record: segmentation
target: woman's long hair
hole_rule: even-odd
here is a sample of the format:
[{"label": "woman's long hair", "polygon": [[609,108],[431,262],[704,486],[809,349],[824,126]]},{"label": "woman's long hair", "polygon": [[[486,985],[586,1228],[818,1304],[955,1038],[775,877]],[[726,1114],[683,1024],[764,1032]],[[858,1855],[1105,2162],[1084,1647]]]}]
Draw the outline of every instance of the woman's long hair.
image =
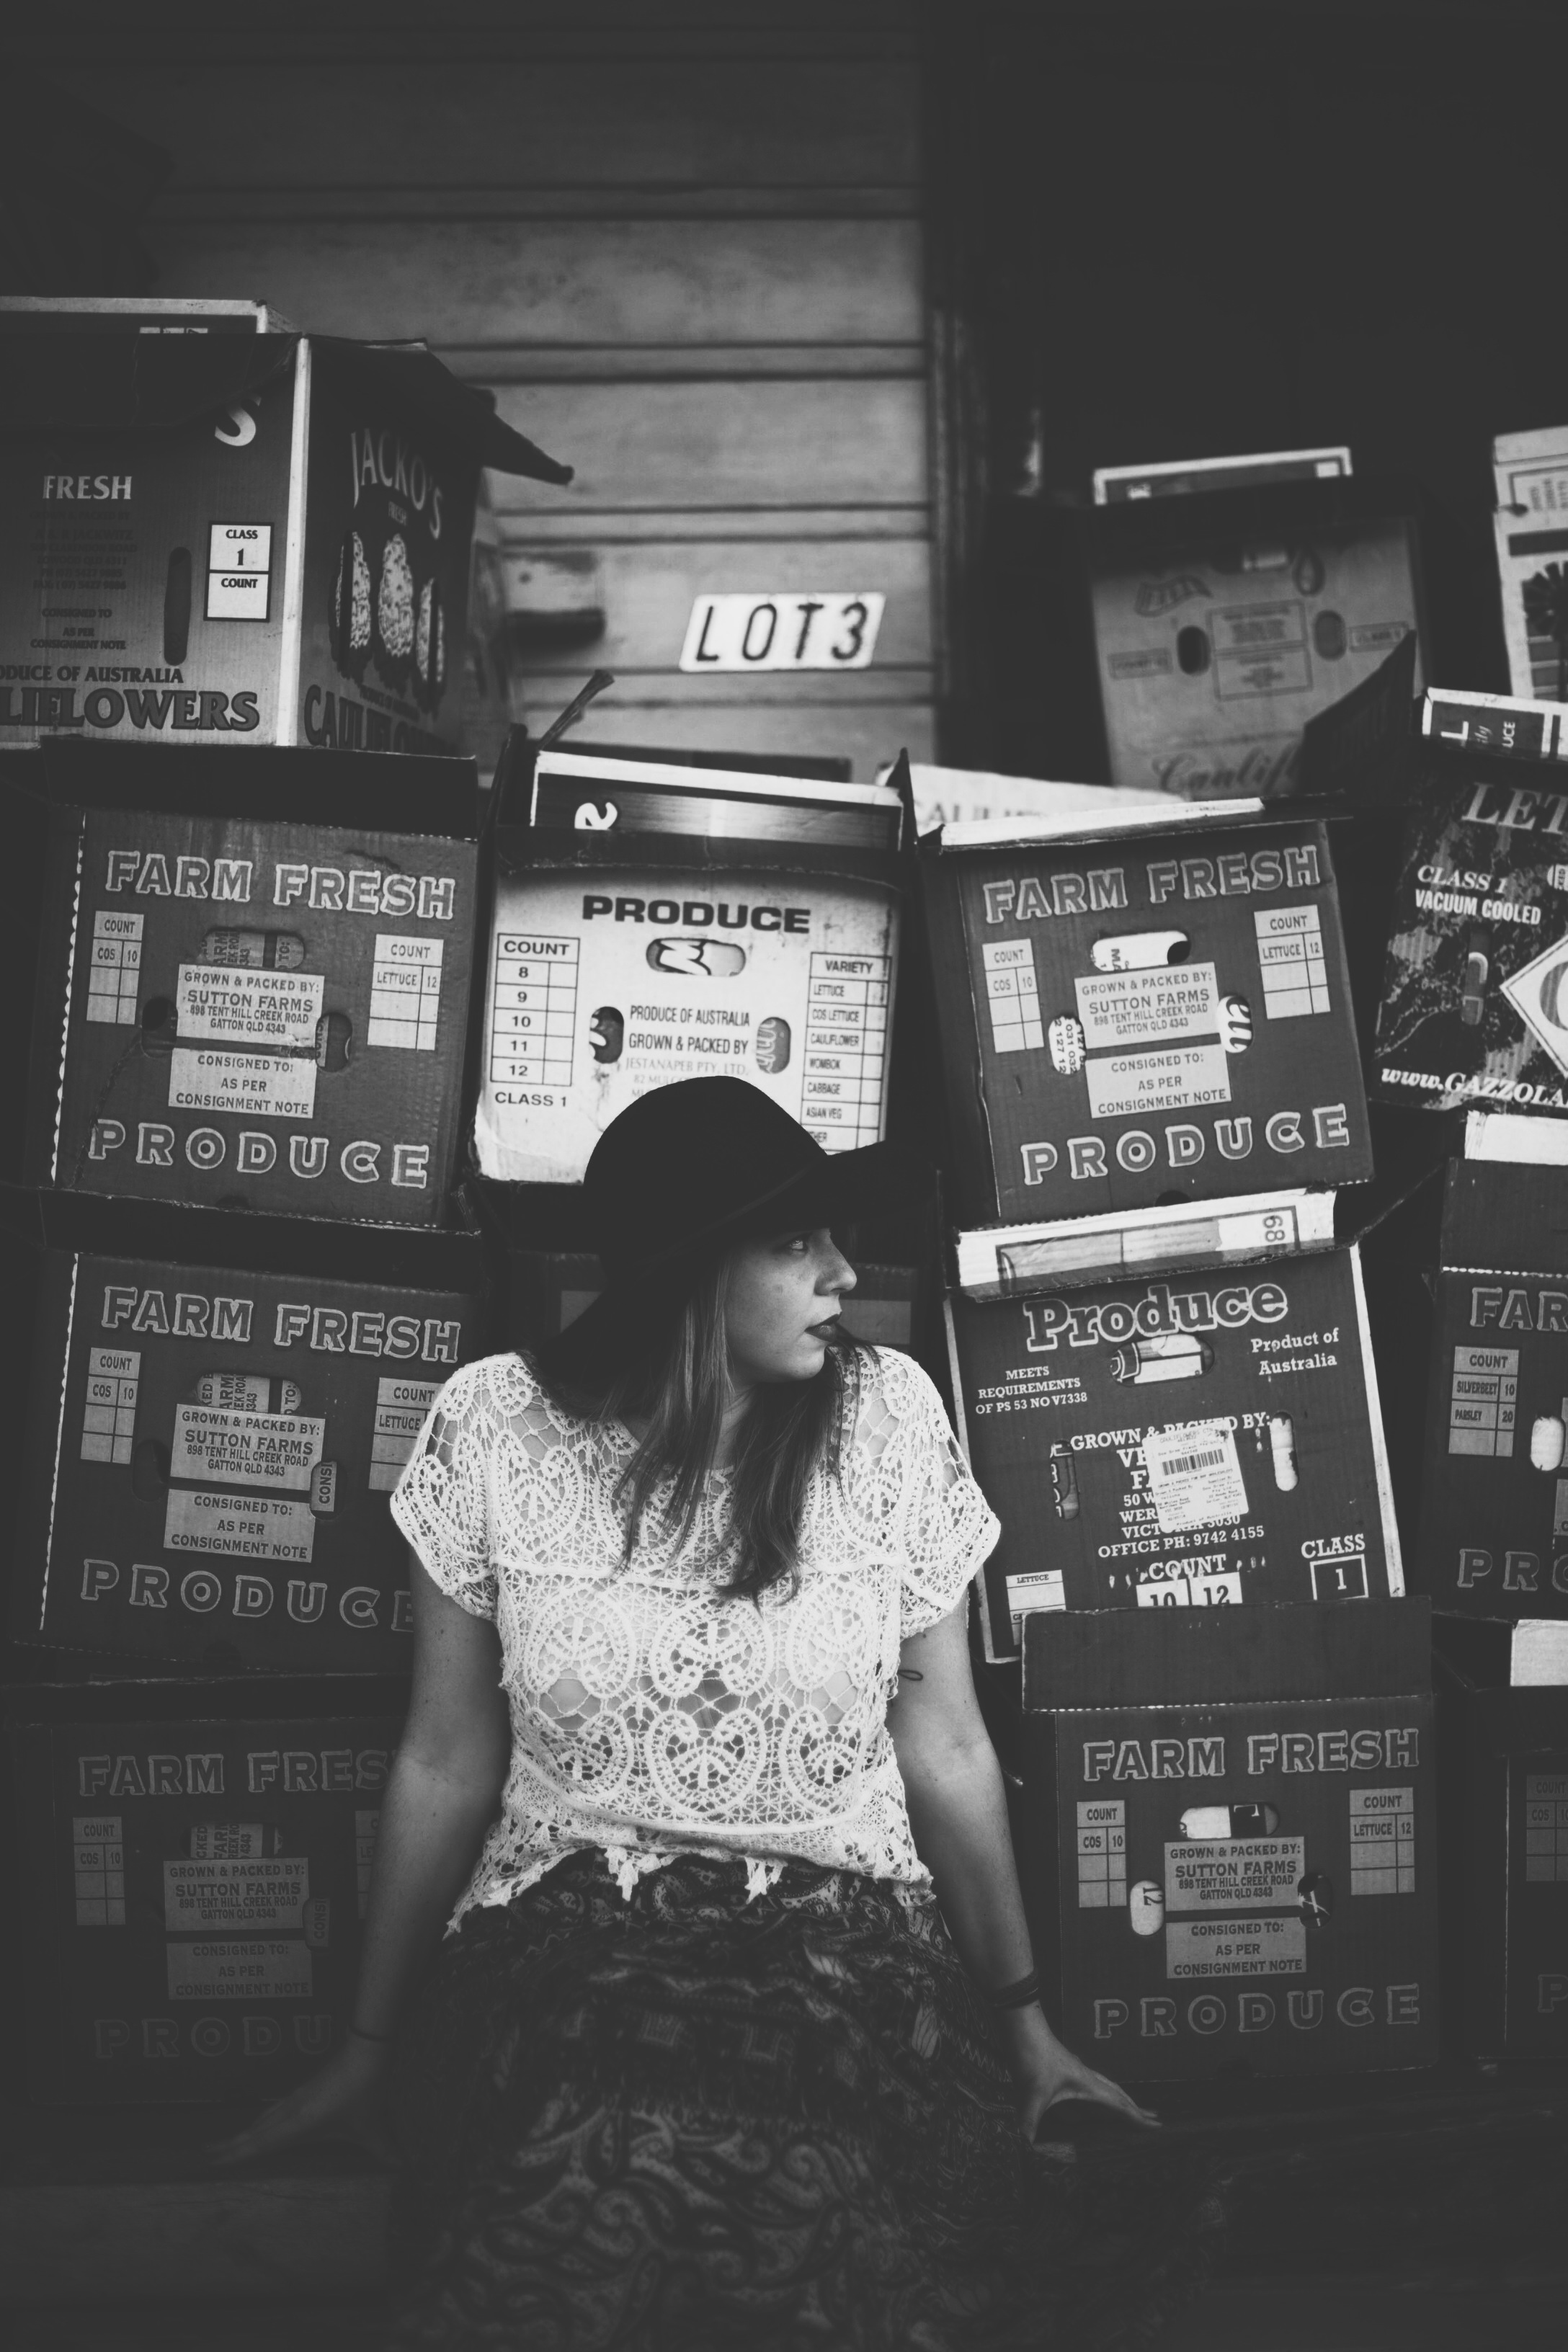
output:
[{"label": "woman's long hair", "polygon": [[[725,1311],[729,1258],[716,1255],[700,1266],[685,1297],[652,1324],[647,1344],[598,1388],[585,1387],[555,1370],[548,1346],[539,1352],[539,1370],[554,1401],[580,1417],[646,1423],[645,1432],[619,1480],[616,1497],[628,1503],[624,1559],[630,1559],[659,1486],[673,1482],[666,1510],[675,1538],[684,1542],[696,1526],[709,1476],[713,1470],[729,1393]],[[725,1597],[752,1597],[797,1573],[802,1527],[812,1477],[822,1465],[837,1474],[844,1428],[852,1419],[858,1383],[855,1347],[844,1339],[831,1345],[822,1371],[806,1381],[760,1384],[752,1392],[730,1465],[730,1508],[726,1537],[735,1546],[735,1571],[720,1590]]]}]

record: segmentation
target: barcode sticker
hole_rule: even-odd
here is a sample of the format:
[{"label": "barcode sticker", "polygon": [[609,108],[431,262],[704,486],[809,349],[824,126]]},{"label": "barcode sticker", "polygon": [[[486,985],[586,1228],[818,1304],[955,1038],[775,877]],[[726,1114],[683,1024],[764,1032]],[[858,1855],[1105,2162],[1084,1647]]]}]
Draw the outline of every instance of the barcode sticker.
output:
[{"label": "barcode sticker", "polygon": [[1214,1423],[1149,1431],[1142,1444],[1151,1500],[1159,1528],[1163,1534],[1231,1523],[1247,1516],[1248,1504],[1233,1432],[1223,1423]]}]

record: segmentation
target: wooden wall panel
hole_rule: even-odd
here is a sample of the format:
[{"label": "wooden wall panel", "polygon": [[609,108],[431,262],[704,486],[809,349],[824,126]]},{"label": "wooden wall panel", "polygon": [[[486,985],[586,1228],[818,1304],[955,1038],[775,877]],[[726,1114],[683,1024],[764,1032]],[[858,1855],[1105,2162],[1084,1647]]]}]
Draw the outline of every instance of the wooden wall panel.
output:
[{"label": "wooden wall panel", "polygon": [[487,350],[510,350],[513,365],[526,370],[527,347],[904,344],[918,352],[921,334],[918,226],[912,219],[318,219],[311,221],[176,220],[159,231],[159,261],[182,293],[224,295],[252,286],[304,329],[372,339],[419,336],[439,346],[467,346],[476,370]]},{"label": "wooden wall panel", "polygon": [[565,491],[521,478],[496,480],[500,503],[509,515],[571,510],[756,509],[784,516],[792,506],[918,505],[925,499],[924,394],[919,382],[748,381],[499,387],[498,405],[505,419],[578,471]]}]

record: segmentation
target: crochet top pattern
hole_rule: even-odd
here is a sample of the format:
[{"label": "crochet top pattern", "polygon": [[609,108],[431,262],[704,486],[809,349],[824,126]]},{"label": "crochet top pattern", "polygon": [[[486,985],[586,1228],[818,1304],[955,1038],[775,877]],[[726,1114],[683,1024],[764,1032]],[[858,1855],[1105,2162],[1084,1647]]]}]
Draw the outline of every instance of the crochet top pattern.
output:
[{"label": "crochet top pattern", "polygon": [[858,1348],[847,1388],[837,1463],[814,1474],[803,1522],[799,1574],[751,1599],[719,1594],[736,1569],[725,1473],[713,1473],[690,1536],[679,1543],[668,1523],[668,1486],[656,1492],[629,1562],[625,1557],[626,1506],[616,1490],[635,1443],[619,1423],[580,1420],[553,1404],[523,1356],[496,1355],[460,1369],[437,1397],[391,1503],[395,1517],[439,1589],[499,1631],[513,1749],[502,1806],[452,1924],[471,1906],[504,1904],[574,1849],[604,1850],[627,1893],[637,1876],[681,1851],[742,1856],[752,1894],[792,1857],[892,1881],[923,1896],[930,1878],[916,1854],[885,1712],[897,1689],[900,1643],[946,1616],[996,1540],[998,1525],[959,1454],[933,1384],[906,1356]]}]

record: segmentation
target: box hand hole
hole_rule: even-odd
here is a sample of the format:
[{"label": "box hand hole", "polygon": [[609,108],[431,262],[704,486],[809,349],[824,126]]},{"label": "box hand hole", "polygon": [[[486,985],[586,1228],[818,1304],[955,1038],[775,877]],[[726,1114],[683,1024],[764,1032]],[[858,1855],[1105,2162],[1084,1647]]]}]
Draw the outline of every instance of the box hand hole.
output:
[{"label": "box hand hole", "polygon": [[1178,665],[1184,675],[1194,676],[1205,674],[1210,667],[1212,657],[1210,640],[1205,631],[1196,625],[1190,624],[1177,632],[1176,651]]},{"label": "box hand hole", "polygon": [[1158,930],[1102,936],[1090,943],[1090,961],[1097,972],[1118,972],[1162,969],[1185,962],[1191,954],[1191,941],[1185,933],[1173,929]]},{"label": "box hand hole", "polygon": [[171,1455],[169,1447],[159,1440],[142,1439],[134,1446],[132,1460],[132,1486],[133,1495],[140,1500],[160,1501],[166,1496],[169,1486]]},{"label": "box hand hole", "polygon": [[1312,625],[1312,635],[1315,650],[1322,659],[1336,661],[1343,657],[1348,647],[1348,634],[1343,617],[1336,612],[1325,609],[1315,615]]},{"label": "box hand hole", "polygon": [[207,932],[203,948],[204,961],[215,967],[294,971],[302,968],[305,958],[304,941],[297,935],[248,929],[216,929]]},{"label": "box hand hole", "polygon": [[323,1014],[318,1022],[316,1034],[316,1059],[319,1068],[328,1072],[340,1072],[348,1066],[353,1053],[353,1024],[349,1016],[340,1012],[331,1012]]},{"label": "box hand hole", "polygon": [[1269,1440],[1271,1462],[1276,1487],[1281,1493],[1294,1492],[1300,1483],[1294,1440],[1293,1421],[1288,1414],[1271,1417],[1269,1423]]},{"label": "box hand hole", "polygon": [[779,1014],[763,1017],[756,1030],[754,1051],[759,1069],[766,1076],[779,1076],[788,1067],[792,1051],[792,1030],[789,1021]]},{"label": "box hand hole", "polygon": [[177,1034],[178,1024],[177,1010],[174,1001],[163,996],[156,996],[149,999],[141,1011],[141,1043],[144,1053],[171,1051]]},{"label": "box hand hole", "polygon": [[1109,1360],[1112,1377],[1119,1382],[1141,1384],[1205,1376],[1212,1368],[1215,1355],[1209,1344],[1188,1333],[1158,1335],[1131,1341],[1113,1350]]},{"label": "box hand hole", "polygon": [[1247,998],[1233,993],[1222,1000],[1220,1009],[1220,1036],[1223,1048],[1227,1055],[1235,1055],[1245,1052],[1252,1042],[1253,1027],[1251,1010]]},{"label": "box hand hole", "polygon": [[1563,1466],[1568,1433],[1563,1416],[1548,1414],[1537,1417],[1532,1423],[1530,1446],[1530,1457],[1532,1467],[1542,1473],[1553,1474]]},{"label": "box hand hole", "polygon": [[1487,985],[1489,975],[1489,934],[1481,927],[1472,927],[1468,936],[1466,958],[1461,991],[1460,1010],[1462,1024],[1473,1027],[1480,1026],[1485,1015]]}]

